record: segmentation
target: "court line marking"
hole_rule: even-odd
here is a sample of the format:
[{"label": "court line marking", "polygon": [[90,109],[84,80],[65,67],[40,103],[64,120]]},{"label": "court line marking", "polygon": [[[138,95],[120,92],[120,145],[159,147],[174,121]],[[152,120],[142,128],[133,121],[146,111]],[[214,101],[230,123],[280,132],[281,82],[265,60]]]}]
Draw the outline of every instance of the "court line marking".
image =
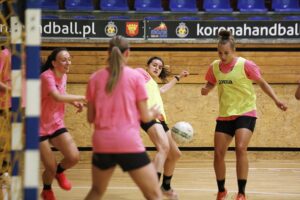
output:
[{"label": "court line marking", "polygon": [[[300,166],[299,168],[251,168],[250,166],[249,170],[300,170]],[[213,169],[211,168],[176,168],[174,169],[187,170],[202,169]],[[237,169],[234,167],[227,167],[227,169]]]},{"label": "court line marking", "polygon": [[[298,168],[249,168],[249,170],[299,170],[300,172],[300,167]],[[175,170],[210,170],[214,168],[210,167],[212,168],[201,168],[203,167],[199,168],[201,167],[197,168],[184,168],[176,167]],[[92,170],[90,169],[82,169],[70,168],[72,169],[68,169],[68,171],[81,170]],[[237,168],[233,167],[227,167],[227,169],[234,169],[234,170]]]},{"label": "court line marking", "polygon": [[[289,193],[271,192],[267,192],[251,191],[247,191],[247,194],[252,194],[269,195],[278,195],[283,196],[287,195],[292,196],[300,196],[300,193]],[[188,188],[176,188],[177,191],[193,191],[208,192],[212,192],[216,193],[216,190],[214,189],[206,189]],[[117,190],[139,190],[139,188],[137,187],[109,187],[106,189]],[[92,188],[89,186],[74,186],[73,189],[87,189]],[[236,191],[232,191],[230,190],[227,192],[232,193],[236,193]],[[55,186],[52,188],[59,188],[61,187]]]}]

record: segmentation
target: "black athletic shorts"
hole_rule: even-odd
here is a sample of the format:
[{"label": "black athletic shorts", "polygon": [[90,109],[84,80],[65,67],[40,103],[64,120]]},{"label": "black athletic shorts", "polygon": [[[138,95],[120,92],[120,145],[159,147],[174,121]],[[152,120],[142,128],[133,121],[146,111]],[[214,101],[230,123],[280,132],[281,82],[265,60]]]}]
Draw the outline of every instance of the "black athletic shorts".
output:
[{"label": "black athletic shorts", "polygon": [[248,129],[252,132],[253,132],[255,127],[256,121],[256,117],[245,116],[241,116],[233,120],[227,121],[217,120],[217,122],[215,130],[217,132],[222,132],[227,134],[233,137],[235,135],[235,131],[240,128],[244,128]]},{"label": "black athletic shorts", "polygon": [[151,162],[146,152],[142,152],[140,153],[121,153],[117,154],[105,153],[93,153],[92,160],[92,164],[100,169],[105,170],[115,166],[119,164],[123,171],[129,171],[140,168],[147,165]]},{"label": "black athletic shorts", "polygon": [[165,132],[169,131],[169,127],[168,126],[165,122],[166,121],[162,121],[152,120],[152,121],[145,123],[141,122],[141,124],[140,124],[142,128],[145,132],[147,132],[149,128],[153,126],[153,125],[157,123],[157,124],[161,124],[162,125],[164,130],[165,130]]},{"label": "black athletic shorts", "polygon": [[41,141],[39,142],[42,142],[48,139],[51,139],[56,137],[66,132],[67,132],[69,131],[65,128],[61,128],[61,129],[56,130],[53,134],[44,136],[40,136],[39,140]]}]

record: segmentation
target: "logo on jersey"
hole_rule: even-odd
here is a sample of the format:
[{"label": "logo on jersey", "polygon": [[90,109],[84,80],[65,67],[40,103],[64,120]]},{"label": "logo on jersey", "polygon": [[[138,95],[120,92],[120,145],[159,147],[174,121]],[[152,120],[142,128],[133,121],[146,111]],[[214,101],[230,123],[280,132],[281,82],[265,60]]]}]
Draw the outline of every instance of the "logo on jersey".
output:
[{"label": "logo on jersey", "polygon": [[219,80],[218,82],[220,85],[223,84],[233,84],[232,80]]}]

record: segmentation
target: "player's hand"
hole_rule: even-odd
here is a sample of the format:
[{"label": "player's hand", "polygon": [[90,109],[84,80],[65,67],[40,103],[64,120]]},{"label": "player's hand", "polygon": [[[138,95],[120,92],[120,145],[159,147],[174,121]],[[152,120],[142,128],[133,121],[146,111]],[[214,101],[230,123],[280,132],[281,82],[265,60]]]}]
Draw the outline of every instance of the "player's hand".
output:
[{"label": "player's hand", "polygon": [[149,112],[151,117],[154,119],[158,118],[161,114],[161,109],[159,105],[156,104],[150,108]]},{"label": "player's hand", "polygon": [[278,108],[284,111],[286,111],[288,107],[282,102],[280,101],[276,101],[275,103]]},{"label": "player's hand", "polygon": [[201,94],[204,95],[208,95],[208,93],[216,86],[210,83],[208,81],[203,88],[201,90]]},{"label": "player's hand", "polygon": [[180,74],[180,76],[179,74],[180,78],[186,77],[190,74],[189,73],[187,70],[183,70]]},{"label": "player's hand", "polygon": [[82,112],[85,105],[84,103],[78,102],[73,102],[73,104],[77,109],[76,113],[78,113]]},{"label": "player's hand", "polygon": [[205,87],[201,89],[201,94],[205,96],[208,95],[208,94],[210,90],[211,89]]}]

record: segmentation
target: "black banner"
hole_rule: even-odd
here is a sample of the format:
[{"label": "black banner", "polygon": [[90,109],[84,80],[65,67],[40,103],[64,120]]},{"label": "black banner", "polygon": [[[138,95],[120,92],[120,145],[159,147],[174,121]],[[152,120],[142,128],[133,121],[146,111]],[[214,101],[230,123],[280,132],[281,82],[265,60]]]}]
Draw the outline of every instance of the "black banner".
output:
[{"label": "black banner", "polygon": [[42,22],[41,32],[43,38],[51,37],[56,38],[109,38],[118,35],[122,35],[128,38],[149,40],[154,39],[178,39],[182,40],[187,39],[215,39],[219,31],[224,29],[232,32],[236,39],[300,39],[300,21],[217,21],[146,21],[145,24],[143,20],[115,20],[111,21],[107,20],[86,20],[64,19],[43,19]]},{"label": "black banner", "polygon": [[144,39],[144,20],[122,20],[117,21],[99,20],[84,20],[62,19],[43,19],[42,22],[41,32],[43,38],[51,37],[60,38],[108,38],[112,37],[116,35],[122,35],[129,38]]},{"label": "black banner", "polygon": [[300,21],[146,21],[146,39],[212,39],[216,38],[220,30],[230,30],[237,39],[300,39]]}]

